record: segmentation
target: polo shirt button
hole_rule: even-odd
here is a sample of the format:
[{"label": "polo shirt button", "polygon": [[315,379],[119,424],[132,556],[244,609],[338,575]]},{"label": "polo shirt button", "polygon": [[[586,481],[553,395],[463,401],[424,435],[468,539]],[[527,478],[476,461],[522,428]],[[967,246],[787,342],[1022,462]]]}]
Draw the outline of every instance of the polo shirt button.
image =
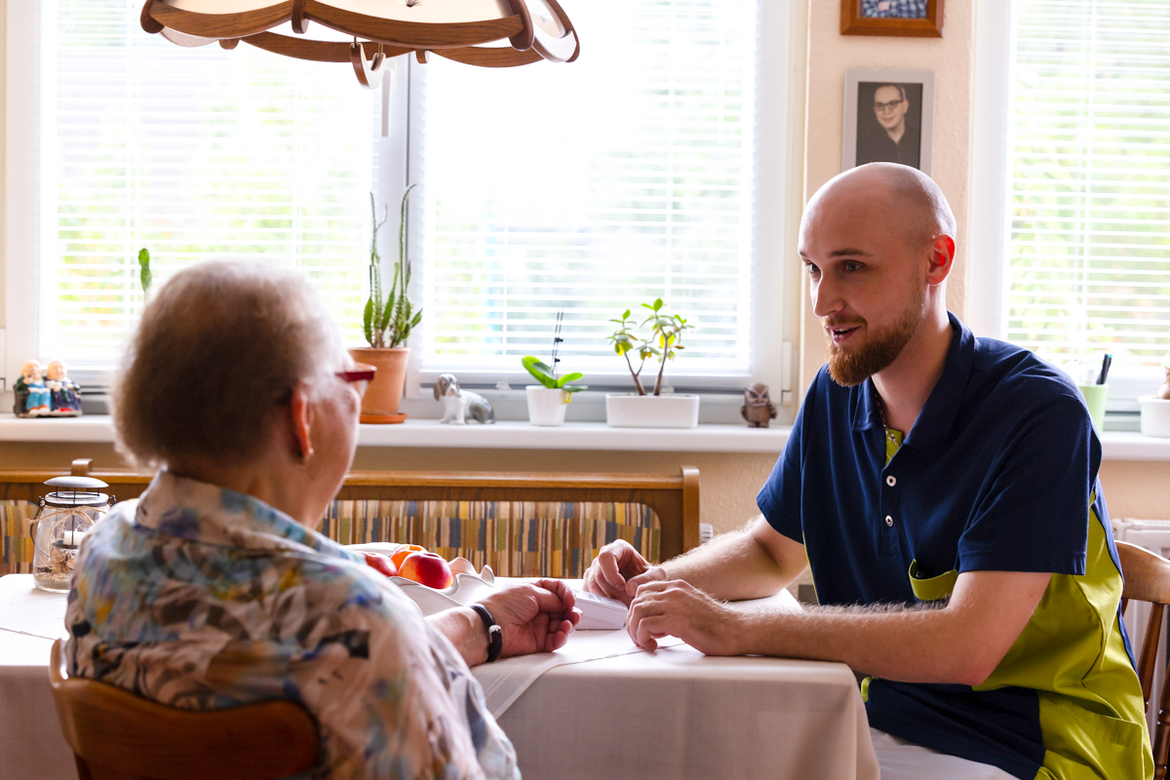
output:
[{"label": "polo shirt button", "polygon": [[887,526],[888,527],[892,527],[893,523],[893,519],[892,516],[887,515],[885,518],[885,522]]},{"label": "polo shirt button", "polygon": [[889,475],[886,479],[887,485],[891,487],[895,486],[897,481],[893,475]]}]

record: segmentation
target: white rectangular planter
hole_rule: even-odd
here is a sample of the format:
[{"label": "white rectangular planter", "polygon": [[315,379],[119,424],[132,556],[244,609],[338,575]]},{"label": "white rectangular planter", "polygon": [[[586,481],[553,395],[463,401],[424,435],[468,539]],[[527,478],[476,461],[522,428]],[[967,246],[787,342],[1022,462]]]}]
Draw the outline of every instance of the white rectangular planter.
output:
[{"label": "white rectangular planter", "polygon": [[1140,429],[1143,435],[1154,437],[1170,437],[1170,400],[1159,399],[1152,396],[1143,396],[1138,399],[1141,408]]},{"label": "white rectangular planter", "polygon": [[670,394],[657,396],[630,394],[606,394],[607,424],[612,427],[673,428],[695,428],[698,424],[699,405],[700,399],[698,395],[678,394]]}]

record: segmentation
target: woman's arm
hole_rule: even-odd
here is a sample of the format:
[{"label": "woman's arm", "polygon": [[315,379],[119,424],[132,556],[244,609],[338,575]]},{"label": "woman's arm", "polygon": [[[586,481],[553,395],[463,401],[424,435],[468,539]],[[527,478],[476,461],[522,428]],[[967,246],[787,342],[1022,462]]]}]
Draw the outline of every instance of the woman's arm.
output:
[{"label": "woman's arm", "polygon": [[[564,582],[556,580],[538,580],[532,583],[523,583],[501,588],[481,602],[501,628],[503,645],[500,658],[539,652],[551,652],[563,646],[582,615],[576,608],[573,594]],[[489,639],[485,625],[478,613],[469,606],[449,609],[427,618],[431,625],[448,639],[470,667],[487,661]]]}]

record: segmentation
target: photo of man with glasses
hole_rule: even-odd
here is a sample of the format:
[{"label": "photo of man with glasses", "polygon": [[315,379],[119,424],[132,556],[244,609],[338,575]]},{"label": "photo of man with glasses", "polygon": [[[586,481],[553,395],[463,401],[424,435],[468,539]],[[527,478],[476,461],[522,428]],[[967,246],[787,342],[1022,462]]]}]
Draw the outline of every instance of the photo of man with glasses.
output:
[{"label": "photo of man with glasses", "polygon": [[921,135],[921,85],[889,83],[860,82],[858,91],[856,166],[872,162],[894,162],[920,169]]}]

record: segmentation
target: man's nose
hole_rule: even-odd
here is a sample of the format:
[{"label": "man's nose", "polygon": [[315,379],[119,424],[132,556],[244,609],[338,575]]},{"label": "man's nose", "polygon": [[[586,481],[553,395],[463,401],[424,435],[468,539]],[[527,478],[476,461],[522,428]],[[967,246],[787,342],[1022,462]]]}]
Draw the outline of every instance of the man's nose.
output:
[{"label": "man's nose", "polygon": [[810,281],[810,294],[815,316],[823,318],[840,311],[843,307],[843,302],[831,281],[822,274],[821,279]]}]

